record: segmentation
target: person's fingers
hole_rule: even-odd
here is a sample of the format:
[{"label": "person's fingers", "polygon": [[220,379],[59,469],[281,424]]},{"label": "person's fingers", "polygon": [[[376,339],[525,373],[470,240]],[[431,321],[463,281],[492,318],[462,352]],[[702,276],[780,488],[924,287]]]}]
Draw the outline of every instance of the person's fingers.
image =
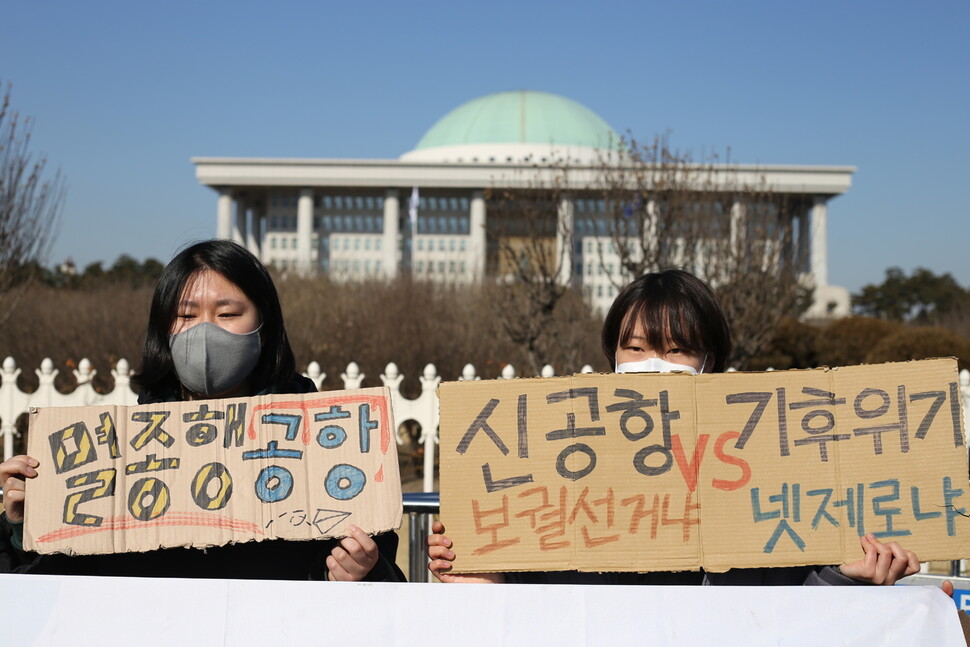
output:
[{"label": "person's fingers", "polygon": [[948,596],[952,598],[954,595],[954,587],[953,583],[949,580],[944,580],[941,586],[942,591]]},{"label": "person's fingers", "polygon": [[900,546],[896,541],[886,545],[891,549],[892,555],[887,577],[886,584],[893,584],[899,579],[905,576],[910,566],[910,556],[907,551]]},{"label": "person's fingers", "polygon": [[428,557],[433,560],[443,560],[449,562],[453,562],[456,556],[455,553],[445,546],[429,546],[427,552]]},{"label": "person's fingers", "polygon": [[[361,573],[361,567],[347,551],[338,546],[334,548],[327,562],[330,571],[338,581],[351,581],[360,579],[364,573]],[[334,566],[331,568],[331,559]]]},{"label": "person's fingers", "polygon": [[452,563],[447,560],[436,559],[430,561],[428,567],[433,574],[440,579],[440,575],[449,571],[452,569]]},{"label": "person's fingers", "polygon": [[[874,547],[878,556],[877,557],[875,569],[873,576],[872,582],[876,584],[883,584],[888,583],[892,573],[895,569],[896,556],[892,544],[885,544],[880,541],[873,535],[869,534],[867,538]],[[899,546],[893,542],[897,547]]]},{"label": "person's fingers", "polygon": [[917,555],[914,551],[906,551],[908,556],[908,565],[905,572],[906,576],[912,575],[920,572],[921,564]]},{"label": "person's fingers", "polygon": [[16,523],[21,523],[24,519],[24,503],[26,496],[24,481],[19,477],[15,476],[11,476],[1,484],[4,491],[4,498],[3,502],[5,514],[10,521]]},{"label": "person's fingers", "polygon": [[31,457],[23,455],[19,455],[11,458],[0,464],[0,482],[14,475],[20,475],[27,478],[34,478],[38,475],[35,469],[39,464],[37,460]]},{"label": "person's fingers", "polygon": [[331,581],[348,581],[352,579],[350,575],[335,557],[332,553],[326,560],[326,564],[329,572],[328,577]]},{"label": "person's fingers", "polygon": [[434,521],[432,524],[432,532],[435,534],[443,534],[445,531],[445,527],[441,521]]},{"label": "person's fingers", "polygon": [[25,490],[25,480],[17,476],[10,476],[1,482],[0,482],[5,492],[14,490],[23,491]]},{"label": "person's fingers", "polygon": [[871,577],[875,572],[877,568],[879,556],[879,550],[877,545],[869,540],[869,536],[863,536],[861,539],[865,554],[863,566],[866,576]]},{"label": "person's fingers", "polygon": [[24,500],[24,497],[27,496],[27,492],[24,488],[22,482],[15,479],[7,479],[7,483],[3,487],[3,500],[7,503],[19,503]]},{"label": "person's fingers", "polygon": [[366,562],[369,558],[369,554],[365,548],[356,538],[350,537],[345,537],[340,541],[340,545],[344,550],[350,559],[355,562],[361,564]]},{"label": "person's fingers", "polygon": [[[355,543],[357,548],[362,552],[363,557],[369,560],[376,560],[379,552],[376,542],[360,528],[352,524],[349,528],[350,534]],[[359,553],[354,552],[355,560]]]},{"label": "person's fingers", "polygon": [[446,536],[442,534],[432,534],[427,537],[427,542],[428,546],[441,546],[450,548],[453,542]]}]

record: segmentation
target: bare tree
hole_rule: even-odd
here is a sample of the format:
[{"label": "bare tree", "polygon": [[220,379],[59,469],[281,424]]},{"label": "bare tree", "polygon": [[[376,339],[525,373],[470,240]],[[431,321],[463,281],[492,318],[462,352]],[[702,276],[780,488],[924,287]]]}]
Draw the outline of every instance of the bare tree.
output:
[{"label": "bare tree", "polygon": [[533,374],[538,374],[545,363],[558,364],[557,369],[565,372],[578,371],[582,360],[596,346],[594,336],[598,326],[592,313],[583,302],[581,294],[571,286],[570,275],[574,260],[573,231],[565,187],[569,175],[564,167],[551,172],[537,173],[535,178],[522,183],[529,186],[519,189],[493,189],[487,192],[489,211],[487,234],[489,249],[490,300],[493,310],[508,338],[528,356]]},{"label": "bare tree", "polygon": [[11,109],[11,87],[8,83],[0,103],[0,301],[0,325],[8,319],[33,278],[41,271],[57,228],[65,190],[64,180],[58,171],[49,180],[45,175],[46,157],[30,152],[32,121]]},{"label": "bare tree", "polygon": [[805,241],[798,240],[799,225],[807,216],[808,202],[774,193],[762,177],[746,184],[738,180],[737,168],[720,161],[716,155],[697,163],[691,156],[671,149],[664,135],[645,145],[627,138],[617,150],[601,157],[588,193],[598,197],[595,207],[600,268],[618,289],[642,273],[671,267],[684,268],[707,280],[717,291],[732,328],[735,348],[731,363],[741,367],[769,341],[780,319],[807,307],[811,289],[806,278]]}]

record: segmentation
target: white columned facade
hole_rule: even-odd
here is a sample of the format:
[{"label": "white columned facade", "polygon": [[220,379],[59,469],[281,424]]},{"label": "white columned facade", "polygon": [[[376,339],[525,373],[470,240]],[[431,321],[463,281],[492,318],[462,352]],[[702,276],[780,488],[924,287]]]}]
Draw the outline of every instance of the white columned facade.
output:
[{"label": "white columned facade", "polygon": [[486,205],[483,191],[474,191],[471,196],[469,215],[469,256],[470,260],[469,267],[472,280],[477,281],[483,280],[485,276],[486,252]]},{"label": "white columned facade", "polygon": [[232,231],[232,240],[237,243],[244,246],[246,245],[247,231],[247,220],[248,206],[245,197],[240,197],[235,200],[236,208]]},{"label": "white columned facade", "polygon": [[400,210],[399,191],[390,189],[385,192],[383,208],[382,261],[384,268],[384,275],[391,280],[398,275],[399,264],[398,255],[399,226]]},{"label": "white columned facade", "polygon": [[560,200],[557,210],[556,235],[556,270],[558,274],[558,281],[565,286],[571,283],[573,271],[573,246],[572,242],[574,238],[574,204],[571,198],[564,197]]},{"label": "white columned facade", "polygon": [[246,238],[246,245],[249,251],[260,260],[262,260],[261,251],[263,212],[264,208],[261,201],[257,201],[252,204],[251,209],[251,219]]},{"label": "white columned facade", "polygon": [[826,200],[821,197],[815,197],[811,213],[811,245],[810,249],[811,259],[810,267],[814,282],[816,287],[828,285],[827,272],[827,207]]},{"label": "white columned facade", "polygon": [[312,262],[311,250],[312,244],[314,197],[312,189],[302,188],[299,193],[297,208],[297,256],[296,263],[298,274],[305,276],[310,274]]},{"label": "white columned facade", "polygon": [[232,192],[228,189],[220,189],[217,204],[217,218],[216,237],[219,239],[230,239],[232,234]]}]

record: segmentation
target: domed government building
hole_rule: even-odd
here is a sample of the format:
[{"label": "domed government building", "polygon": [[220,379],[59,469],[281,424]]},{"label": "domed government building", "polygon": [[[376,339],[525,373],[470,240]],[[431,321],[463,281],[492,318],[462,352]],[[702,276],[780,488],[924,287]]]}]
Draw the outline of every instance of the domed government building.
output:
[{"label": "domed government building", "polygon": [[[562,253],[571,237],[573,255],[558,277],[582,290],[591,306],[606,311],[623,281],[612,235],[604,225],[606,214],[600,185],[604,160],[619,160],[619,136],[604,120],[583,105],[562,96],[534,91],[514,91],[491,94],[469,101],[440,118],[410,150],[396,159],[342,159],[192,158],[199,182],[217,191],[217,237],[238,240],[269,265],[303,274],[326,273],[336,280],[391,278],[407,273],[422,280],[446,283],[469,283],[483,280],[490,268],[501,267],[496,239],[512,235],[488,219],[502,193],[559,182],[562,190],[542,232],[550,250]],[[847,315],[850,297],[845,289],[827,284],[827,201],[849,190],[854,167],[836,166],[725,165],[720,175],[735,185],[762,183],[795,207],[789,212],[795,232],[790,257],[799,258],[805,278],[815,286],[815,302],[808,316]]]}]

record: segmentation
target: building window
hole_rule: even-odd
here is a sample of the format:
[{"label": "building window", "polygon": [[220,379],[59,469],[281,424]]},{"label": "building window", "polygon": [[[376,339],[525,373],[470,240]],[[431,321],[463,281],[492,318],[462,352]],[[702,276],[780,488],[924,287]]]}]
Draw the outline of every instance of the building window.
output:
[{"label": "building window", "polygon": [[293,237],[292,240],[292,247],[293,249],[297,249],[298,247],[297,237]]},{"label": "building window", "polygon": [[422,239],[418,239],[417,242],[417,247],[418,251],[423,251],[424,249],[424,240]]},{"label": "building window", "polygon": [[377,238],[375,241],[375,250],[379,251],[381,250],[382,242],[381,238]]},{"label": "building window", "polygon": [[463,239],[460,242],[460,251],[464,252],[466,251],[467,241]]},{"label": "building window", "polygon": [[371,241],[368,237],[364,242],[364,249],[369,251],[371,248]]},{"label": "building window", "polygon": [[287,237],[286,239],[285,237],[280,239],[281,248],[283,249],[287,249]]},{"label": "building window", "polygon": [[419,273],[423,272],[424,266],[424,265],[423,261],[418,261],[416,266],[417,268],[417,272]]}]

